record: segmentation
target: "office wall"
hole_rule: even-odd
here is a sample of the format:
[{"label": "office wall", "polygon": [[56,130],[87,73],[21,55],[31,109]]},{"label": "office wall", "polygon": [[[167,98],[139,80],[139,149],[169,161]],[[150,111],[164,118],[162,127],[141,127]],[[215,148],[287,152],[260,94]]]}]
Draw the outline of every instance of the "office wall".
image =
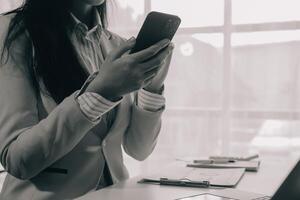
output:
[{"label": "office wall", "polygon": [[[132,176],[144,171],[151,170],[157,167],[157,162],[167,162],[176,159],[181,159],[188,156],[197,157],[212,154],[245,154],[257,152],[263,155],[272,155],[279,152],[287,155],[298,156],[300,144],[299,125],[300,93],[299,67],[300,61],[299,53],[300,47],[300,2],[296,0],[200,0],[191,0],[187,1],[175,0],[115,0],[109,9],[110,23],[110,29],[127,38],[137,33],[147,13],[152,10],[156,10],[178,14],[182,19],[182,25],[174,41],[176,46],[169,74],[165,86],[165,95],[167,99],[166,111],[163,117],[163,125],[157,147],[149,159],[141,163],[125,157]],[[13,7],[16,1],[6,0],[0,0],[0,12]]]}]

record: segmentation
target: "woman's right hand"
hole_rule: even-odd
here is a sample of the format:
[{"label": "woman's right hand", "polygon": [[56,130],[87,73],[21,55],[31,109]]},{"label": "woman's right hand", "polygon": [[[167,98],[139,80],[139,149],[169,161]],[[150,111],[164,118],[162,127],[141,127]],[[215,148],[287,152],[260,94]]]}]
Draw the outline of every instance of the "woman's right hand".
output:
[{"label": "woman's right hand", "polygon": [[126,54],[128,50],[132,49],[135,43],[135,38],[129,40],[117,49],[108,54],[97,76],[89,85],[86,90],[88,92],[93,92],[97,93],[107,99],[112,101],[116,101],[120,99],[123,95],[130,93],[139,89],[145,86],[149,83],[159,70],[163,63],[165,59],[171,52],[172,48],[167,46],[170,44],[170,40],[166,39],[161,41],[154,45],[146,49],[136,53],[132,54]]}]

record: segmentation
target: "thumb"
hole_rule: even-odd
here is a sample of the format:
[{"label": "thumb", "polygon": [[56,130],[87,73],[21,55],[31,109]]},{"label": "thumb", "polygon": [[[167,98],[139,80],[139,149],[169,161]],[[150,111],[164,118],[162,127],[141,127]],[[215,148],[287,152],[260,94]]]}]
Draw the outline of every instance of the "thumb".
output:
[{"label": "thumb", "polygon": [[118,48],[117,49],[112,51],[109,56],[109,58],[111,61],[115,60],[119,58],[125,53],[129,50],[132,49],[135,44],[135,40],[136,41],[134,37],[132,37],[128,40]]}]

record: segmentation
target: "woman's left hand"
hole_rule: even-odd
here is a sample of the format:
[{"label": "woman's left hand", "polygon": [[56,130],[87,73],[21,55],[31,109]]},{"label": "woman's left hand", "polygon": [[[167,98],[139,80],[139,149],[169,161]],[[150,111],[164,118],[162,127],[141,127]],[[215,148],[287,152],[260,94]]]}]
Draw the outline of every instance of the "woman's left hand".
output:
[{"label": "woman's left hand", "polygon": [[172,49],[169,54],[165,59],[164,63],[161,65],[159,70],[155,76],[150,80],[149,81],[148,85],[145,87],[143,88],[146,90],[153,93],[161,93],[162,87],[163,89],[164,82],[168,73],[169,67],[171,62],[174,46],[173,42],[172,44],[171,42],[169,46],[172,46]]}]

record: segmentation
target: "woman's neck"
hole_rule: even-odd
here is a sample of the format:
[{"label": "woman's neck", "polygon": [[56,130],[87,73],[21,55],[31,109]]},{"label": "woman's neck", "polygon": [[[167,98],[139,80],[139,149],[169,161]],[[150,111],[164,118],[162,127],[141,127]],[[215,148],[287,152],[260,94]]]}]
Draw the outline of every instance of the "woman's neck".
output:
[{"label": "woman's neck", "polygon": [[92,18],[93,12],[93,6],[85,4],[86,3],[81,3],[81,1],[80,0],[78,1],[73,1],[72,8],[71,6],[71,11],[81,22],[85,24],[86,24],[90,29],[93,24],[93,16]]}]

